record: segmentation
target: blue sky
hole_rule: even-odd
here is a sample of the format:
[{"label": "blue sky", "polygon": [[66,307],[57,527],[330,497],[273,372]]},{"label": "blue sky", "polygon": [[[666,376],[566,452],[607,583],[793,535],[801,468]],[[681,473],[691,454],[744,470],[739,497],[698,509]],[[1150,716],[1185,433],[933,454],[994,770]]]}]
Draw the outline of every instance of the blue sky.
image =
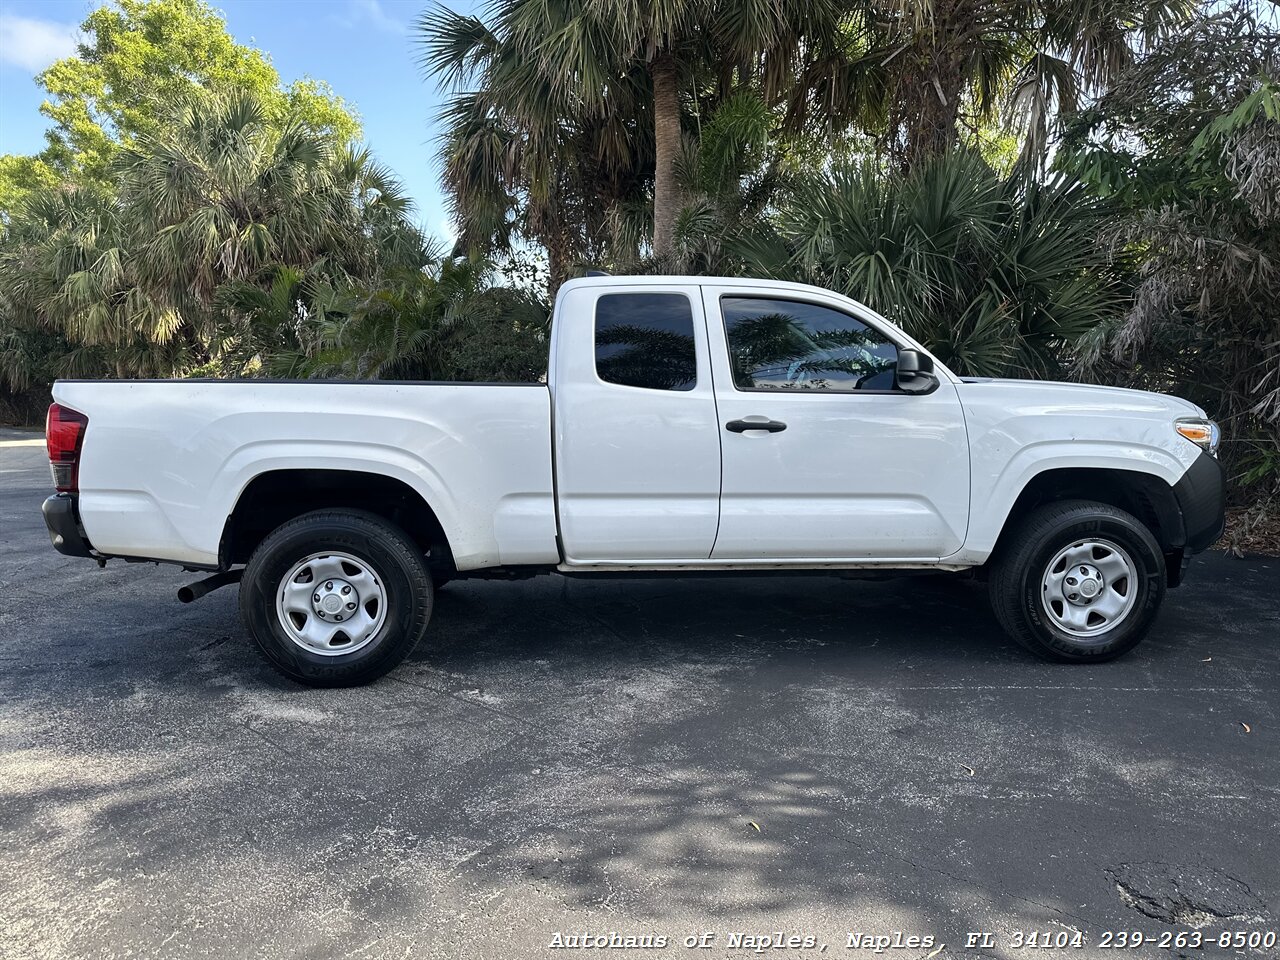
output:
[{"label": "blue sky", "polygon": [[[235,41],[266,51],[285,83],[306,75],[325,80],[361,115],[365,138],[380,159],[398,173],[417,202],[419,221],[429,232],[446,237],[448,229],[436,158],[434,117],[443,92],[419,75],[411,28],[429,0],[212,0],[212,5],[223,12]],[[42,148],[47,121],[38,111],[43,98],[32,78],[54,59],[73,52],[75,28],[89,11],[102,4],[83,0],[0,0],[0,153],[34,153]],[[449,0],[453,9],[476,10],[481,5],[473,0]]]}]

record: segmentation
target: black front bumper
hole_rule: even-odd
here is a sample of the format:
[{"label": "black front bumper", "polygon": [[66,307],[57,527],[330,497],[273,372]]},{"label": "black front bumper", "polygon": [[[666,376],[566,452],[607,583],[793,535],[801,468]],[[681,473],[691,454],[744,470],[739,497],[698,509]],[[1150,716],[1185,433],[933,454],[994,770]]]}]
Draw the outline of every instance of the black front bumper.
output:
[{"label": "black front bumper", "polygon": [[82,557],[93,557],[92,549],[80,526],[75,496],[68,494],[57,494],[45,500],[42,507],[42,511],[54,548],[59,552],[69,556]]},{"label": "black front bumper", "polygon": [[1224,471],[1219,461],[1207,453],[1201,453],[1184,475],[1173,487],[1182,515],[1186,536],[1185,553],[1189,555],[1203,551],[1219,539],[1225,528],[1225,507],[1226,495]]}]

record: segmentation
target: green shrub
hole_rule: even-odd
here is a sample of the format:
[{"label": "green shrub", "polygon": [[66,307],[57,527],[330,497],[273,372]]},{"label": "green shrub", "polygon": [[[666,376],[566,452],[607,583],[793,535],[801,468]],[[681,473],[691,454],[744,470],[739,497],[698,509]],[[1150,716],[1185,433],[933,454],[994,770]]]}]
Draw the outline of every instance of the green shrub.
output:
[{"label": "green shrub", "polygon": [[956,372],[966,375],[1062,376],[1068,372],[1083,344],[1099,323],[1121,315],[1128,304],[1123,266],[1096,239],[1106,221],[1106,209],[1080,182],[1060,177],[1043,183],[1019,174],[1001,178],[975,153],[961,151],[943,156],[903,177],[870,163],[840,167],[805,178],[784,193],[775,213],[742,235],[737,245],[745,272],[825,286],[864,302],[922,341]]}]

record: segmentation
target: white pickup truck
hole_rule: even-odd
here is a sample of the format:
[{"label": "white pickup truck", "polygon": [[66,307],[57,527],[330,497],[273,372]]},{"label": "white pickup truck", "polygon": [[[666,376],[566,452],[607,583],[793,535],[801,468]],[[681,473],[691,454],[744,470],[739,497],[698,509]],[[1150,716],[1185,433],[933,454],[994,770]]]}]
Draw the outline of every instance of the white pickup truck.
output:
[{"label": "white pickup truck", "polygon": [[1096,663],[1128,651],[1149,631],[1168,586],[1177,585],[1190,555],[1215,541],[1223,529],[1224,485],[1216,453],[1220,431],[1197,406],[1168,396],[1099,386],[957,377],[904,332],[862,304],[819,288],[779,282],[721,278],[594,277],[566,282],[556,300],[547,384],[208,380],[57,382],[46,433],[56,490],[43,509],[55,548],[71,556],[169,562],[215,574],[180,591],[184,601],[238,580],[242,618],[272,665],[304,684],[343,685],[367,682],[400,664],[426,631],[435,589],[447,580],[475,576],[751,573],[796,570],[851,576],[887,571],[972,571],[988,579],[996,617],[1015,640],[1050,660]]}]

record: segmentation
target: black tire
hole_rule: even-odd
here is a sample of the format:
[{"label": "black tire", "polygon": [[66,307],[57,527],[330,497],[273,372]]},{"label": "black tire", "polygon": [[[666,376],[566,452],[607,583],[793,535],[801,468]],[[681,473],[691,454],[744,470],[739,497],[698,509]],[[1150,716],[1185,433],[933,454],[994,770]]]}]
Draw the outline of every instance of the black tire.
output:
[{"label": "black tire", "polygon": [[[309,512],[282,525],[266,537],[251,556],[241,582],[239,600],[242,617],[261,653],[274,668],[299,683],[320,687],[354,686],[371,682],[403,662],[423,636],[432,611],[433,586],[421,552],[403,531],[374,514],[354,510]],[[349,654],[325,655],[305,648],[289,636],[277,613],[276,598],[283,580],[297,562],[327,550],[344,553],[368,563],[378,573],[386,600],[384,619],[368,643]]]},{"label": "black tire", "polygon": [[[998,621],[1011,638],[1041,658],[1057,662],[1085,663],[1106,661],[1121,656],[1139,643],[1153,625],[1166,590],[1166,569],[1162,551],[1147,527],[1131,514],[1110,505],[1075,499],[1046,505],[1033,511],[1003,540],[993,561],[989,581],[990,600]],[[1132,607],[1115,625],[1085,639],[1060,629],[1048,609],[1043,578],[1059,552],[1076,542],[1096,539],[1119,545],[1132,561],[1136,574],[1125,589],[1137,591]]]}]

